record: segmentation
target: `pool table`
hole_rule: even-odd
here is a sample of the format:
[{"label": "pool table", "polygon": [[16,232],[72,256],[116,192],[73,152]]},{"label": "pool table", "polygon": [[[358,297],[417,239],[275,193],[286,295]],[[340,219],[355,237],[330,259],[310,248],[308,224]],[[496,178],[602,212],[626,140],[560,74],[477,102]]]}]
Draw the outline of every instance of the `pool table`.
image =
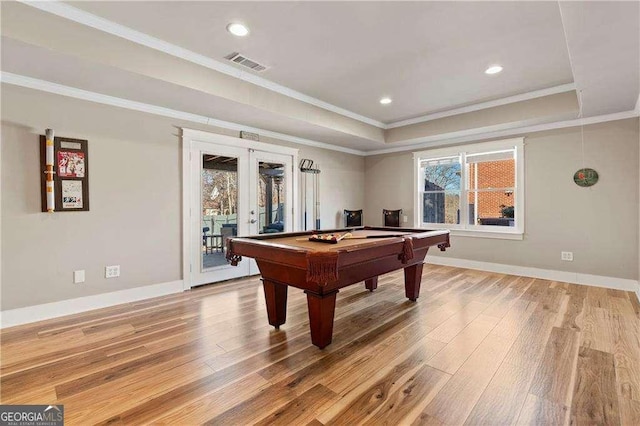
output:
[{"label": "pool table", "polygon": [[[364,281],[366,289],[372,291],[376,289],[378,276],[399,269],[404,269],[406,297],[414,302],[419,296],[423,263],[429,247],[436,246],[443,251],[449,246],[449,230],[427,231],[423,229],[376,227],[366,227],[273,234],[230,238],[227,243],[227,260],[235,267],[244,257],[255,258],[262,277],[269,324],[278,329],[286,320],[287,291],[289,286],[304,290],[307,298],[312,343],[322,349],[332,342],[332,336],[336,296],[340,288]],[[348,236],[334,243],[310,241],[309,237],[318,234],[342,236],[349,232]]]}]

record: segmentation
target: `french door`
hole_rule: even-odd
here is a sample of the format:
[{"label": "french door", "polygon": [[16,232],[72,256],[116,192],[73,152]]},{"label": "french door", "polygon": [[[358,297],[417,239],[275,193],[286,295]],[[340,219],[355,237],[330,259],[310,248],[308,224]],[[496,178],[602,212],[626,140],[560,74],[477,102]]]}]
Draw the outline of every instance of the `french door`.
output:
[{"label": "french door", "polygon": [[225,136],[183,129],[183,157],[185,185],[185,239],[184,250],[185,264],[184,285],[185,289],[200,285],[259,273],[254,259],[243,259],[235,268],[226,262],[226,239],[230,237],[293,231],[298,228],[294,222],[296,202],[294,189],[297,185],[293,167],[297,160],[297,150]]}]

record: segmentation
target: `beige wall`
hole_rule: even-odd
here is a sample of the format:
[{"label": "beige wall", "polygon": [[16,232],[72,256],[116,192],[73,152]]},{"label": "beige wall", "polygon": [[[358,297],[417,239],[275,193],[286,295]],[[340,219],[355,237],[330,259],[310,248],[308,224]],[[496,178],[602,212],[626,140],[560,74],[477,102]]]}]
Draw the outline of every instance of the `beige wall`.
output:
[{"label": "beige wall", "polygon": [[[178,126],[234,135],[238,133],[62,97],[13,86],[2,85],[2,145],[1,150],[2,276],[1,309],[5,310],[178,280],[182,279],[181,154]],[[55,129],[57,135],[89,140],[89,171],[91,212],[40,213],[40,182],[38,135],[49,127]],[[322,227],[338,226],[341,222],[340,212],[347,207],[364,205],[364,158],[357,156],[297,145],[300,158],[311,158],[321,166]],[[104,265],[121,264],[121,278],[104,279]],[[86,270],[86,283],[73,285],[73,270]],[[263,139],[260,140],[290,146],[295,144]]]},{"label": "beige wall", "polygon": [[[639,191],[639,139],[638,118],[585,126],[585,146],[586,166],[596,169],[601,177],[598,184],[590,188],[580,188],[572,182],[573,173],[582,166],[580,128],[572,128],[525,135],[526,211],[524,240],[518,241],[463,237],[452,237],[452,248],[442,255],[454,258],[632,279],[638,279]],[[408,216],[408,225],[413,224],[413,162],[411,153],[366,157],[365,176],[366,223],[375,225],[382,223],[381,208],[402,208]],[[574,251],[574,262],[560,262],[560,251]]]}]

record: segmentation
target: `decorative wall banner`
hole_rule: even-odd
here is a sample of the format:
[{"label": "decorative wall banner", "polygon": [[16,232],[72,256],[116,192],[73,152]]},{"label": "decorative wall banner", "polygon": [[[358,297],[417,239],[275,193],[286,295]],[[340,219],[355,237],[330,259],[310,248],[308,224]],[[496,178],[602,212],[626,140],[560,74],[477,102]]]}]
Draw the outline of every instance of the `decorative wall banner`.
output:
[{"label": "decorative wall banner", "polygon": [[[53,132],[48,129],[47,136],[40,136],[41,152],[41,165],[44,171],[41,181],[42,195],[42,211],[89,211],[88,153],[88,141],[61,137],[53,137]],[[48,135],[52,140],[50,157],[47,150]],[[52,182],[48,184],[47,179],[50,175]],[[47,184],[52,188],[50,192]]]},{"label": "decorative wall banner", "polygon": [[45,206],[43,207],[44,211],[51,213],[55,210],[54,176],[54,133],[53,129],[46,129],[45,144],[44,148],[45,150],[45,168],[44,172],[45,176]]}]

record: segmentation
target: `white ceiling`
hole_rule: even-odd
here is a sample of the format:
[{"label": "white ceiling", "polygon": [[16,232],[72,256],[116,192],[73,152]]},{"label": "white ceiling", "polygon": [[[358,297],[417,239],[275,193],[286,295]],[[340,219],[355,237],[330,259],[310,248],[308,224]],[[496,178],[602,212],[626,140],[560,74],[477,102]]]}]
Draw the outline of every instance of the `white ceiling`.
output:
[{"label": "white ceiling", "polygon": [[[466,112],[531,98],[575,89],[581,92],[583,116],[592,117],[636,110],[640,89],[640,2],[176,2],[93,2],[82,2],[22,4],[2,1],[2,71],[129,100],[317,141],[364,152],[386,149],[381,127],[394,130],[408,124],[402,120],[461,115]],[[236,50],[271,67],[262,74],[236,70],[222,57]],[[554,116],[534,117],[502,128],[516,128],[530,122],[558,123],[577,113],[573,109]],[[231,21],[245,22],[252,32],[247,38],[232,37],[224,28]],[[505,66],[502,74],[485,76],[484,69],[495,62]],[[157,38],[151,45],[168,55],[146,55],[148,35]],[[223,72],[234,80],[221,87],[221,80],[204,72]],[[271,98],[246,81],[274,90],[281,99]],[[394,103],[384,106],[377,102],[381,96],[390,96]],[[204,86],[189,85],[192,70]],[[326,115],[305,107],[310,104],[333,112]],[[192,68],[175,67],[177,58],[191,63]],[[451,137],[437,134],[427,138],[435,143]],[[408,140],[395,142],[392,149],[416,143]],[[175,75],[158,72],[160,62]],[[281,101],[290,97],[303,102],[296,105]],[[218,67],[223,63],[234,72],[228,73]],[[471,129],[463,129],[466,135],[481,134]],[[84,50],[80,41],[87,37]]]},{"label": "white ceiling", "polygon": [[[573,80],[558,3],[552,2],[224,2],[72,2],[73,6],[223,62],[225,55],[236,50],[271,67],[259,76],[354,112],[386,123],[444,110],[569,83]],[[233,21],[242,21],[251,29],[250,37],[235,38],[226,31],[226,25]],[[501,63],[505,69],[499,76],[488,76],[483,72],[492,63]],[[395,101],[386,107],[378,103],[381,96],[389,96]]]}]

